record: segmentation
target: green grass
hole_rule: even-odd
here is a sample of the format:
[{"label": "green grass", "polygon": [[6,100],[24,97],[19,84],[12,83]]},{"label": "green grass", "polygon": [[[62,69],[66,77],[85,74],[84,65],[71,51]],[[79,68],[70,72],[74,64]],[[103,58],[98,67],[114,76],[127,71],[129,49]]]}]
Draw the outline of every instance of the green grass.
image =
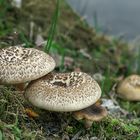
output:
[{"label": "green grass", "polygon": [[8,18],[7,20],[7,13],[9,9],[12,9],[11,3],[10,5],[7,0],[0,0],[0,8],[1,6],[0,11],[0,35],[1,37],[6,35],[12,31],[12,26],[13,28],[12,24],[13,25],[11,21],[9,19],[9,22],[7,22]]},{"label": "green grass", "polygon": [[59,0],[57,0],[56,7],[54,14],[52,18],[51,26],[49,31],[49,35],[47,40],[47,44],[45,45],[44,50],[45,52],[49,53],[52,43],[52,42],[54,38],[56,27],[59,13]]},{"label": "green grass", "polygon": [[23,32],[20,32],[18,36],[20,37],[18,37],[20,41],[24,43],[25,44],[24,47],[26,48],[30,48],[34,46],[32,42],[28,39],[27,38]]},{"label": "green grass", "polygon": [[2,129],[6,129],[10,130],[13,135],[14,135],[14,139],[19,140],[21,139],[21,131],[18,126],[18,121],[17,116],[19,115],[16,115],[16,119],[14,124],[7,124],[9,125],[6,124],[2,126]]}]

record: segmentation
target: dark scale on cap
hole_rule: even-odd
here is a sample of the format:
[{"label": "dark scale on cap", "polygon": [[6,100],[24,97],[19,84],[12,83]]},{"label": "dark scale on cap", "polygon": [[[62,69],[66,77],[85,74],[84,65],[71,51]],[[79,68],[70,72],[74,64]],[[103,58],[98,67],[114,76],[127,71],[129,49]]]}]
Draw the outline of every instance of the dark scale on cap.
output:
[{"label": "dark scale on cap", "polygon": [[1,54],[3,61],[7,61],[8,63],[11,62],[16,62],[24,60],[23,59],[28,57],[28,55],[29,57],[32,51],[29,49],[23,48],[19,46],[13,47],[12,45],[11,47],[5,48],[0,51],[0,55],[1,53],[2,55]]}]

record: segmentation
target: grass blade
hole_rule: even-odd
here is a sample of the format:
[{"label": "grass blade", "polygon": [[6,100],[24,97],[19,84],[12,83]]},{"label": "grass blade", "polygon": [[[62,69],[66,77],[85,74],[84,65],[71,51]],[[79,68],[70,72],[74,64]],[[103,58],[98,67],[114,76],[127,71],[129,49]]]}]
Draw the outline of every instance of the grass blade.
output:
[{"label": "grass blade", "polygon": [[52,18],[52,19],[51,23],[52,21],[51,26],[49,31],[49,35],[48,38],[47,43],[44,48],[44,51],[48,53],[49,53],[49,51],[51,47],[55,32],[56,28],[57,21],[59,12],[59,0],[57,0],[56,7],[54,14]]}]

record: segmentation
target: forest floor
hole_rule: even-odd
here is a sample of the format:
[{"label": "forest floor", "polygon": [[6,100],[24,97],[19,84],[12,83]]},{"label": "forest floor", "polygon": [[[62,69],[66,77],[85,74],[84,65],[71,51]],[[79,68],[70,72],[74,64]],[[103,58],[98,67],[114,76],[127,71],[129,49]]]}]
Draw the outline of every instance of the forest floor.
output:
[{"label": "forest floor", "polygon": [[[114,106],[111,111],[108,106],[109,113],[106,118],[99,122],[94,122],[90,129],[85,129],[82,121],[78,122],[71,115],[71,113],[61,113],[42,110],[32,106],[25,100],[23,94],[19,94],[14,88],[13,86],[1,85],[0,88],[0,140],[70,140],[68,139],[77,140],[140,140],[140,102],[131,102],[120,99],[117,97],[113,86],[118,83],[121,78],[135,73],[140,75],[140,53],[138,53],[139,46],[137,42],[127,43],[123,39],[118,37],[108,36],[99,31],[88,26],[84,19],[73,12],[71,8],[62,0],[60,4],[57,26],[51,48],[50,53],[56,61],[57,66],[54,71],[61,72],[69,72],[79,70],[88,73],[96,79],[101,87],[102,91],[102,102],[108,103],[111,102]],[[52,19],[56,6],[55,0],[41,0],[43,1],[35,0],[24,0],[23,3],[22,8],[17,8],[10,4],[9,0],[1,1],[0,16],[0,47],[2,48],[11,45],[24,44],[28,47],[35,47],[39,49],[43,49],[43,47],[37,44],[42,41],[46,41],[49,35],[49,30],[52,23]],[[36,112],[40,116],[31,118],[25,109],[29,108]]]}]

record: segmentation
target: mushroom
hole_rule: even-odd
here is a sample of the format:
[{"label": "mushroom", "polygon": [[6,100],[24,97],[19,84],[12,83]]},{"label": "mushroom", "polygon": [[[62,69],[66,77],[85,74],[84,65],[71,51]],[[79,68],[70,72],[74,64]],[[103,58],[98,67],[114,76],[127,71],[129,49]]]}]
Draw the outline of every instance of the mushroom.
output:
[{"label": "mushroom", "polygon": [[99,121],[103,119],[103,118],[107,116],[107,112],[106,108],[101,106],[100,104],[96,103],[92,105],[91,106],[86,108],[79,111],[77,111],[73,112],[73,115],[76,120],[83,120],[84,118],[85,122],[83,123],[85,123],[85,127],[87,128],[91,127],[93,122],[95,121]]},{"label": "mushroom", "polygon": [[88,75],[84,73],[80,72],[73,72],[71,73],[51,73],[41,78],[31,82],[27,87],[25,91],[25,96],[28,100],[30,102],[34,105],[40,108],[53,111],[63,111],[61,112],[74,111],[79,110],[87,107],[93,104],[100,98],[101,94],[101,90],[97,82]]},{"label": "mushroom", "polygon": [[116,88],[116,92],[118,96],[119,97],[126,100],[131,101],[140,101],[140,76],[138,75],[133,75],[129,76],[123,80],[119,83],[118,84]]},{"label": "mushroom", "polygon": [[39,79],[32,81],[31,82],[27,87],[24,94],[26,99],[35,106],[43,109],[52,111],[61,112],[65,112],[76,111],[81,110],[88,107],[92,105],[100,98],[101,94],[101,90],[97,82],[90,76],[85,73],[81,72],[72,72],[70,73],[50,73],[43,77]]},{"label": "mushroom", "polygon": [[49,56],[49,55],[42,51],[32,48],[24,48],[19,45],[20,46],[11,46],[7,48],[4,48],[0,50],[0,80],[1,84],[17,84],[22,83],[33,80],[37,79],[45,75],[54,69],[55,65],[55,63],[52,57]]}]

